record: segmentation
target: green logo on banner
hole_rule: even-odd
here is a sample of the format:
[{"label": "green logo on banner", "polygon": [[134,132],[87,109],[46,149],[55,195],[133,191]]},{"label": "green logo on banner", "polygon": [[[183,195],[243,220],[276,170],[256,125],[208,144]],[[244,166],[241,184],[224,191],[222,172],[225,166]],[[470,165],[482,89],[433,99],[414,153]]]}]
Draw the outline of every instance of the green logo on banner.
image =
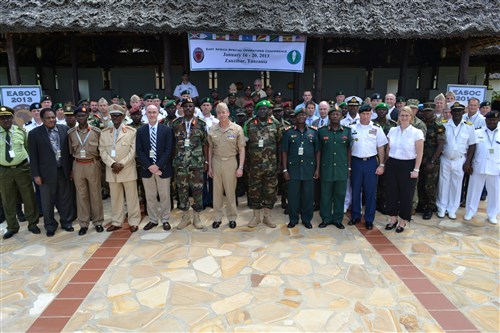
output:
[{"label": "green logo on banner", "polygon": [[291,50],[287,55],[287,59],[289,63],[293,65],[298,64],[301,60],[302,57],[300,52],[296,50]]}]

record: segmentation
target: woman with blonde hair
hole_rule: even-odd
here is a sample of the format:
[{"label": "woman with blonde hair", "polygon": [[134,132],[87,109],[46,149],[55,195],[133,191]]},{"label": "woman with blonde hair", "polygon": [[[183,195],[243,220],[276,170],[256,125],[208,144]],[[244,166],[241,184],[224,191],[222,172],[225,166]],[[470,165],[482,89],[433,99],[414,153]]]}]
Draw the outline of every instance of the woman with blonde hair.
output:
[{"label": "woman with blonde hair", "polygon": [[[399,125],[397,127],[391,128],[387,136],[389,141],[387,149],[386,174],[391,176],[386,178],[387,197],[387,212],[390,217],[390,223],[386,225],[385,229],[388,230],[396,229],[397,234],[403,232],[406,225],[411,220],[412,208],[412,202],[423,154],[423,148],[424,136],[422,131],[412,126],[413,117],[413,113],[410,107],[406,106],[400,110],[398,121]],[[401,219],[398,223],[398,215]]]}]

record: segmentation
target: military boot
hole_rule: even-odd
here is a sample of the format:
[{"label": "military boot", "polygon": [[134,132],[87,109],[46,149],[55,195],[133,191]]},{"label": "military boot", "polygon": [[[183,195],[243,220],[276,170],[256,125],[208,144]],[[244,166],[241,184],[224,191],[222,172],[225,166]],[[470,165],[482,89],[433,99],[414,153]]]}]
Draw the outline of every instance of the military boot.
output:
[{"label": "military boot", "polygon": [[181,221],[177,226],[176,229],[181,230],[190,225],[191,223],[190,217],[190,212],[191,211],[187,210],[185,211],[184,212]]},{"label": "military boot", "polygon": [[201,230],[206,231],[207,229],[200,219],[199,212],[195,212],[197,211],[193,212],[193,223],[196,229],[200,229]]},{"label": "military boot", "polygon": [[263,220],[262,222],[267,225],[267,226],[271,228],[275,228],[276,226],[276,225],[271,219],[271,215],[270,217],[271,210],[268,208],[264,208],[264,213]]},{"label": "military boot", "polygon": [[253,212],[253,216],[251,220],[248,224],[249,229],[250,228],[254,228],[261,222],[260,219],[260,209],[254,209]]}]

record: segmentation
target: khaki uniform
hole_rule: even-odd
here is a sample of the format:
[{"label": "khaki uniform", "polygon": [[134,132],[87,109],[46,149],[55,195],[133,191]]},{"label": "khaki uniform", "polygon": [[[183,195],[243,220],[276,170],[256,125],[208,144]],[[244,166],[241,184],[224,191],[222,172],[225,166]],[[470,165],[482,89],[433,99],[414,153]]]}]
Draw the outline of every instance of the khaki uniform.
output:
[{"label": "khaki uniform", "polygon": [[[101,134],[99,142],[99,149],[102,160],[106,167],[106,180],[110,186],[112,213],[112,225],[121,226],[125,217],[125,200],[124,195],[126,192],[126,199],[129,225],[136,226],[140,223],[141,217],[136,183],[137,179],[137,174],[135,158],[136,129],[122,124],[119,130],[113,127],[104,129]],[[115,163],[120,163],[125,167],[117,174],[113,173],[111,166]],[[114,149],[115,157],[111,156]]]},{"label": "khaki uniform", "polygon": [[104,219],[101,188],[101,165],[99,151],[99,139],[102,132],[96,127],[90,125],[82,131],[78,126],[69,130],[68,135],[70,147],[70,152],[74,158],[73,165],[73,178],[76,191],[77,219],[80,227],[88,228],[91,219],[94,225],[102,225]]},{"label": "khaki uniform", "polygon": [[224,192],[227,199],[227,217],[229,221],[236,221],[237,214],[236,207],[236,200],[235,193],[237,181],[235,174],[238,166],[236,157],[239,155],[239,149],[246,146],[245,139],[242,127],[234,123],[230,122],[227,128],[221,129],[220,124],[215,124],[210,128],[208,138],[209,148],[212,154],[211,164],[213,175],[214,192],[213,193],[213,205],[215,212],[215,221],[221,221],[222,217],[223,198]]}]

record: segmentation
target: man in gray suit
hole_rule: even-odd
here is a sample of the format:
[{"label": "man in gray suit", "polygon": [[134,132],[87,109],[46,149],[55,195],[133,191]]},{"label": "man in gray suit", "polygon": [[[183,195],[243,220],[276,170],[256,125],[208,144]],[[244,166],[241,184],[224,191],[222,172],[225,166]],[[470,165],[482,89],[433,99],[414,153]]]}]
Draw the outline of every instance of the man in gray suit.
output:
[{"label": "man in gray suit", "polygon": [[47,232],[47,236],[51,237],[55,234],[58,224],[54,217],[54,207],[57,207],[60,217],[61,228],[69,232],[74,231],[72,224],[74,214],[73,209],[73,196],[71,190],[71,182],[70,178],[72,165],[72,158],[69,151],[68,137],[67,135],[68,127],[64,125],[56,124],[56,117],[54,111],[49,108],[43,108],[40,113],[43,125],[36,128],[31,131],[28,136],[30,164],[33,178],[36,184],[40,186],[41,198],[44,220],[44,226]]}]

